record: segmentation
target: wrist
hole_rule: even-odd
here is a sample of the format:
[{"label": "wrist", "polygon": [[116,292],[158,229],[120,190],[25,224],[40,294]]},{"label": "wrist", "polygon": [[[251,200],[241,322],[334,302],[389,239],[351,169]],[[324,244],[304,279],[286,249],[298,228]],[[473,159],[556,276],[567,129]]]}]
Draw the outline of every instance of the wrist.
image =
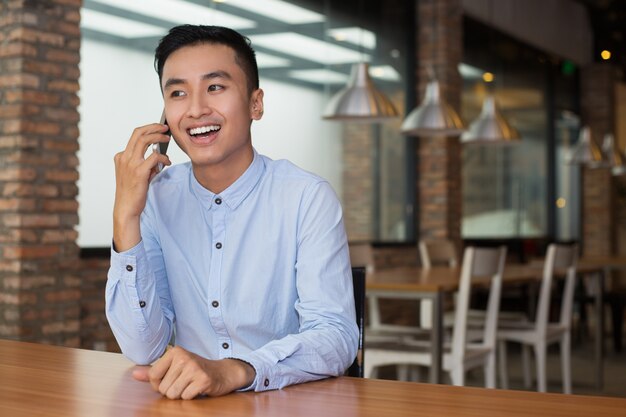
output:
[{"label": "wrist", "polygon": [[141,241],[140,224],[139,217],[131,218],[133,217],[121,218],[118,216],[114,216],[113,227],[113,242],[117,252],[123,252],[137,245]]},{"label": "wrist", "polygon": [[235,390],[239,390],[244,389],[250,386],[254,381],[256,377],[256,371],[252,365],[240,359],[234,358],[230,358],[225,360],[232,363],[234,369],[233,376],[234,377],[233,384],[235,386]]}]

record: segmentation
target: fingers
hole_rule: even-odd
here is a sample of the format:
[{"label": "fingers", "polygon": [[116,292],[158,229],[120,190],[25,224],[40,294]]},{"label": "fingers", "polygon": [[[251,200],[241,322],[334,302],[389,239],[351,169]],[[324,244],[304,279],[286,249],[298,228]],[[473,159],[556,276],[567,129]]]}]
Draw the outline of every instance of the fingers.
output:
[{"label": "fingers", "polygon": [[150,367],[148,366],[137,366],[133,369],[132,373],[132,377],[137,380],[143,382],[149,382],[149,373]]},{"label": "fingers", "polygon": [[158,142],[166,142],[170,140],[170,137],[166,133],[169,129],[165,124],[154,123],[148,125],[136,128],[133,132],[125,150],[126,152],[135,156],[143,156],[150,144]]}]

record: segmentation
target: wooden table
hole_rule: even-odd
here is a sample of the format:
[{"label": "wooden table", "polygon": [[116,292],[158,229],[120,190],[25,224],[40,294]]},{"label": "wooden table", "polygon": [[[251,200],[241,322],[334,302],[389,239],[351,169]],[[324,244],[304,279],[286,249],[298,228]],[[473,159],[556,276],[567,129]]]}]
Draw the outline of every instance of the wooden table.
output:
[{"label": "wooden table", "polygon": [[[376,271],[367,275],[366,288],[367,294],[391,298],[406,299],[431,300],[433,321],[431,335],[431,346],[433,357],[433,364],[430,375],[432,383],[441,383],[442,379],[441,365],[443,340],[443,300],[444,294],[457,291],[461,268],[437,267],[427,268],[409,267]],[[532,265],[506,265],[503,275],[503,286],[517,284],[540,282],[542,274],[542,266]],[[581,273],[599,272],[598,266],[591,264],[578,266],[577,271]],[[596,344],[596,366],[601,368],[603,363],[602,344]],[[490,280],[489,276],[482,279],[474,279],[472,284],[489,286]],[[603,375],[600,370],[597,375],[597,386],[601,388]],[[596,304],[602,305],[602,294],[597,294]],[[602,310],[598,308],[597,313],[599,322],[601,322]],[[601,340],[600,335],[596,335]]]},{"label": "wooden table", "polygon": [[341,417],[478,416],[482,417],[503,416],[548,416],[589,417],[626,416],[626,400],[615,398],[494,390],[343,377],[289,387],[281,390],[258,393],[237,393],[217,398],[204,398],[191,401],[168,400],[152,390],[148,384],[135,381],[129,376],[133,365],[119,354],[90,351],[10,341],[0,340],[0,417],[126,417],[211,416],[234,417]]},{"label": "wooden table", "polygon": [[626,269],[626,257],[622,256],[606,256],[602,257],[583,257],[578,261],[579,269],[596,272],[597,288],[594,301],[596,314],[596,341],[595,352],[596,364],[600,364],[596,370],[596,386],[598,390],[602,390],[604,377],[603,367],[604,345],[604,335],[603,331],[604,327],[604,298],[606,278],[610,276],[612,270]]}]

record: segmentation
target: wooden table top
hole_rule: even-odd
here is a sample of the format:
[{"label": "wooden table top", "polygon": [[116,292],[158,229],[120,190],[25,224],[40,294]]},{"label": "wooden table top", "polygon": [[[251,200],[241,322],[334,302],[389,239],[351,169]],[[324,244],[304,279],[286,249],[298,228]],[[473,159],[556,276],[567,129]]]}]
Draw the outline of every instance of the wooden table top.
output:
[{"label": "wooden table top", "polygon": [[56,416],[65,417],[185,416],[190,417],[200,416],[247,417],[251,416],[286,417],[346,417],[471,416],[489,417],[494,416],[626,416],[626,399],[483,389],[342,377],[293,386],[280,390],[261,393],[237,393],[217,398],[205,398],[191,401],[169,400],[152,391],[148,384],[135,381],[129,376],[133,365],[121,355],[116,354],[0,340],[0,415],[10,417]]},{"label": "wooden table top", "polygon": [[[430,268],[412,267],[406,267],[378,270],[367,275],[366,284],[368,290],[427,292],[435,292],[439,291],[448,292],[457,290],[461,270],[460,266],[453,268],[440,266]],[[527,283],[538,281],[542,278],[542,264],[513,264],[504,266],[503,281],[504,285]],[[595,263],[589,262],[576,268],[578,272],[585,273],[598,271],[601,266]],[[483,277],[472,280],[477,285],[489,285],[490,277]],[[565,271],[556,271],[558,275],[563,275]]]}]

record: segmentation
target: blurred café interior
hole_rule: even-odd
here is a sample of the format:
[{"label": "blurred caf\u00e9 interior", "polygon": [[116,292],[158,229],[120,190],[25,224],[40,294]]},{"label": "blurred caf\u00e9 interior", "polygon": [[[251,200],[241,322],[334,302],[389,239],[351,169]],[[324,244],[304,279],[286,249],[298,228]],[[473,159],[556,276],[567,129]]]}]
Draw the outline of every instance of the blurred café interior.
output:
[{"label": "blurred caf\u00e9 interior", "polygon": [[[626,290],[626,21],[626,3],[619,0],[293,0],[82,0],[45,1],[9,0],[0,4],[0,255],[0,338],[115,352],[119,350],[104,316],[104,291],[111,239],[114,186],[113,156],[123,148],[133,128],[158,120],[163,106],[152,58],[157,41],[171,27],[182,23],[227,25],[248,36],[256,50],[265,97],[265,116],[252,126],[254,148],[273,159],[285,158],[327,179],[341,198],[353,265],[366,267],[368,278],[364,353],[366,377],[486,386],[491,378],[478,367],[461,378],[450,368],[446,346],[455,342],[455,313],[464,305],[462,287],[455,296],[466,262],[481,254],[480,248],[506,248],[491,276],[505,277],[500,293],[501,319],[505,310],[525,326],[546,315],[554,323],[565,313],[566,348],[547,348],[547,391],[626,396],[624,370],[626,357],[622,348]],[[510,388],[540,390],[540,382],[526,381],[526,350],[508,343]],[[456,288],[433,284],[409,289],[409,272],[417,276],[430,268],[454,270]],[[439,364],[421,362],[413,352],[431,343],[438,344]],[[507,283],[507,271],[533,266],[535,282],[521,278]],[[489,303],[489,286],[482,285],[468,296],[473,306]],[[497,347],[518,339],[496,326]],[[559,266],[559,248],[575,249],[569,263]],[[544,275],[555,275],[545,302],[541,300]],[[561,373],[561,357],[571,355],[571,374]],[[185,154],[171,145],[172,162],[185,162]],[[439,252],[445,252],[445,267],[435,266]],[[571,282],[560,270],[575,271]],[[500,368],[495,386],[502,387]],[[561,388],[570,378],[570,390]]]}]

